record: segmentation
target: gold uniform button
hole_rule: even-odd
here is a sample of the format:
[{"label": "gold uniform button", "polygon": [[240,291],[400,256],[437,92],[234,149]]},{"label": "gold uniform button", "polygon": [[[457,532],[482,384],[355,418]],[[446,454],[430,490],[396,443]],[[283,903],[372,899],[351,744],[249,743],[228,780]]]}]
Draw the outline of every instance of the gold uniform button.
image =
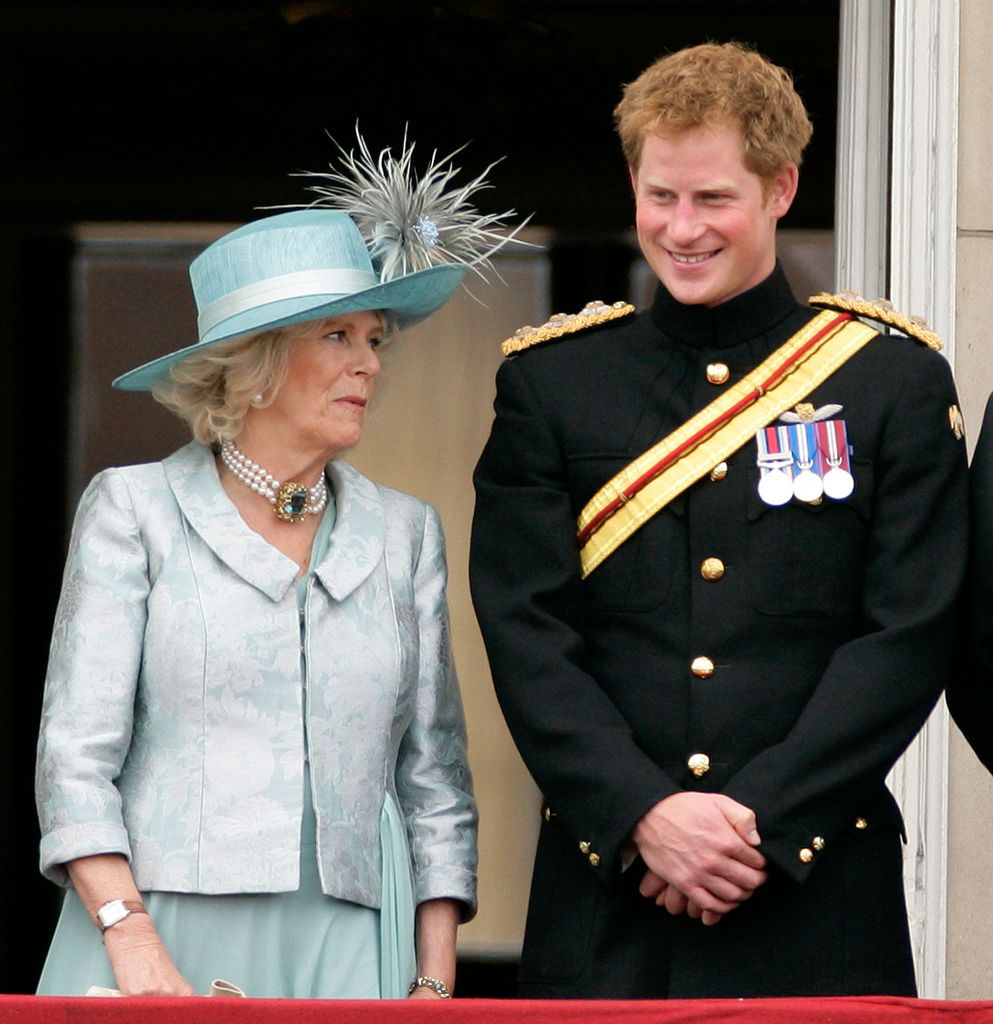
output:
[{"label": "gold uniform button", "polygon": [[591,847],[591,843],[588,841],[580,841],[578,845],[580,852],[585,855],[590,853]]},{"label": "gold uniform button", "polygon": [[860,830],[864,830],[868,828],[868,820],[861,816],[856,818],[854,824],[856,829]]},{"label": "gold uniform button", "polygon": [[799,851],[798,857],[803,864],[810,864],[814,858],[814,854],[812,850],[808,848],[804,848]]},{"label": "gold uniform button", "polygon": [[687,762],[687,766],[692,774],[697,778],[703,777],[710,769],[710,759],[706,754],[700,753],[695,753],[688,758]]},{"label": "gold uniform button", "polygon": [[816,835],[812,840],[811,847],[817,852],[822,852],[826,844],[824,838]]},{"label": "gold uniform button", "polygon": [[721,559],[714,557],[708,557],[703,560],[700,569],[700,574],[704,580],[711,581],[716,581],[721,579],[725,573],[725,565]]},{"label": "gold uniform button", "polygon": [[707,365],[706,374],[707,379],[711,384],[718,385],[722,385],[728,381],[730,374],[729,367],[725,364],[721,362],[716,362]]},{"label": "gold uniform button", "polygon": [[544,821],[549,822],[556,815],[550,807],[546,805],[543,812]]},{"label": "gold uniform button", "polygon": [[713,661],[709,658],[705,656],[700,656],[693,659],[691,663],[691,672],[699,678],[709,678],[715,673],[715,667]]},{"label": "gold uniform button", "polygon": [[600,858],[598,854],[594,852],[591,852],[588,858],[590,865],[595,868],[600,865]]},{"label": "gold uniform button", "polygon": [[716,482],[724,479],[727,475],[728,469],[728,465],[726,461],[723,461],[713,468],[710,473],[710,479]]}]

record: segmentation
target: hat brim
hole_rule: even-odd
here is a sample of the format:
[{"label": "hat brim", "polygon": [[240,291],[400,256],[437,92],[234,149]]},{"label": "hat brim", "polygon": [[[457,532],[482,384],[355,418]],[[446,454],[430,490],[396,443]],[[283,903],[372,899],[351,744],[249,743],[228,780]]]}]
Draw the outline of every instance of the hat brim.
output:
[{"label": "hat brim", "polygon": [[359,311],[383,310],[392,314],[400,328],[409,327],[424,319],[443,305],[452,295],[467,272],[467,265],[447,264],[430,268],[347,295],[306,295],[281,300],[253,308],[220,322],[198,342],[148,362],[117,377],[111,385],[118,390],[145,391],[165,382],[171,368],[186,357],[224,341],[260,332]]}]

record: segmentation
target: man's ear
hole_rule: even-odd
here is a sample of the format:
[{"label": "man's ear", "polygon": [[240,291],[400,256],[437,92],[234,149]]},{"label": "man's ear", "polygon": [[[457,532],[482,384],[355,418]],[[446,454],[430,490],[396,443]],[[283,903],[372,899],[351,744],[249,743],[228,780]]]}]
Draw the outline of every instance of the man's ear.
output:
[{"label": "man's ear", "polygon": [[797,192],[799,174],[798,167],[791,163],[785,166],[775,175],[769,187],[767,198],[767,207],[774,218],[778,220],[786,214],[790,208]]}]

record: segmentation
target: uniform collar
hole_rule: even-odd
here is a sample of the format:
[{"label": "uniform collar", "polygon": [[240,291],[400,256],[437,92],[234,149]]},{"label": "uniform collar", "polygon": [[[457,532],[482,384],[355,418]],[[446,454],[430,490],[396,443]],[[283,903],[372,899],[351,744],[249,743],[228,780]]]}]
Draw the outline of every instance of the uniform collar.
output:
[{"label": "uniform collar", "polygon": [[797,309],[798,304],[777,259],[775,269],[764,281],[742,294],[713,308],[700,305],[686,305],[676,301],[660,282],[651,311],[653,321],[665,335],[694,348],[707,349],[730,347],[769,331]]}]

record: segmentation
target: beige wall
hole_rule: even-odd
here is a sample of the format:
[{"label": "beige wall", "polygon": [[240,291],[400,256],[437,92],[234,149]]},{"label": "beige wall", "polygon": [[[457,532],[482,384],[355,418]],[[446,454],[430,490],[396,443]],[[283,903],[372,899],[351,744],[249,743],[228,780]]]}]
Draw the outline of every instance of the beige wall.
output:
[{"label": "beige wall", "polygon": [[[975,441],[987,396],[993,388],[993,243],[993,204],[989,175],[993,164],[993,119],[989,108],[993,92],[993,69],[988,52],[993,40],[993,4],[986,0],[960,0],[959,166],[955,372],[971,448]],[[949,769],[947,960],[946,996],[950,999],[993,999],[993,781],[953,725]]]},{"label": "beige wall", "polygon": [[473,500],[470,475],[490,430],[496,371],[501,361],[500,342],[525,323],[542,323],[549,315],[548,259],[537,249],[497,258],[496,265],[503,280],[483,286],[470,277],[467,285],[478,301],[461,292],[427,322],[406,332],[395,346],[386,348],[375,403],[362,442],[347,458],[371,478],[427,500],[439,509],[446,535],[450,577],[448,595],[452,621],[453,644],[466,710],[471,762],[480,812],[480,912],[476,919],[460,931],[460,952],[479,955],[515,955],[519,953],[539,812],[539,796],[515,750],[496,701],[468,590],[467,559]]}]

